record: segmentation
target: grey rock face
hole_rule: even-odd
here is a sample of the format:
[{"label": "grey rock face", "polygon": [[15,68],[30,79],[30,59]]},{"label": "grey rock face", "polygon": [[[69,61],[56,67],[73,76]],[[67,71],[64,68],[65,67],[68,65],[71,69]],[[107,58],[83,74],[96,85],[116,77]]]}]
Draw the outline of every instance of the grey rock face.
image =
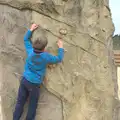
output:
[{"label": "grey rock face", "polygon": [[[52,69],[48,69],[46,74],[47,82],[46,89],[42,88],[39,102],[37,111],[36,120],[79,120],[112,120],[114,105],[114,83],[112,75],[112,68],[109,62],[111,58],[111,51],[110,47],[109,42],[113,33],[114,28],[112,23],[111,16],[108,4],[108,0],[88,0],[23,0],[0,0],[0,51],[1,55],[0,62],[0,70],[1,75],[0,82],[2,87],[1,91],[3,114],[4,120],[12,120],[12,113],[14,109],[19,83],[20,78],[22,74],[25,58],[25,54],[23,42],[23,37],[25,32],[32,22],[39,24],[43,30],[39,35],[39,28],[33,35],[32,41],[37,36],[43,34],[48,38],[49,42],[47,49],[49,51],[56,56],[57,52],[56,41],[60,35],[59,33],[59,29],[63,28],[67,30],[67,35],[62,35],[63,41],[64,41],[65,55],[64,59],[62,63],[58,65],[52,66]],[[27,109],[27,104],[26,104],[24,113],[22,119],[24,120]]]}]

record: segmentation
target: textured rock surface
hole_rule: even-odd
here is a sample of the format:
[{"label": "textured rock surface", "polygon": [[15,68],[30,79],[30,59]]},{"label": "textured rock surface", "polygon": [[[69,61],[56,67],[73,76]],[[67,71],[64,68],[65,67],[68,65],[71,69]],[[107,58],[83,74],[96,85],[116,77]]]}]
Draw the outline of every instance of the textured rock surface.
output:
[{"label": "textured rock surface", "polygon": [[[64,60],[60,65],[56,65],[52,70],[48,69],[47,74],[47,84],[46,89],[42,89],[39,103],[37,113],[36,120],[64,120],[112,120],[114,105],[114,83],[112,75],[112,68],[109,61],[111,56],[111,49],[109,48],[111,44],[111,37],[114,29],[112,23],[111,16],[108,4],[108,0],[41,0],[0,0],[0,44],[0,48],[1,56],[0,61],[2,77],[1,76],[2,89],[1,93],[2,99],[2,104],[4,116],[4,120],[12,120],[12,113],[14,108],[20,77],[22,73],[24,62],[25,55],[23,43],[23,36],[25,32],[26,28],[28,28],[31,22],[35,22],[40,25],[44,29],[43,33],[47,36],[49,41],[48,48],[53,54],[57,53],[55,44],[58,36],[60,36],[58,32],[60,28],[66,28],[68,33],[66,36],[62,36],[63,38],[65,50],[65,56]],[[33,39],[36,35],[40,34],[36,31],[33,35]],[[24,114],[23,117],[24,120]]]}]

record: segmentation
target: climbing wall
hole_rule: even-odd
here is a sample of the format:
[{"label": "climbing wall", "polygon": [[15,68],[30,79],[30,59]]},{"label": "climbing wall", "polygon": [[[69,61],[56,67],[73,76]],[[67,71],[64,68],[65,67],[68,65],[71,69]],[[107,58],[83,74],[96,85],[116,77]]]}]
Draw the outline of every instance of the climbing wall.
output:
[{"label": "climbing wall", "polygon": [[[13,110],[14,110],[19,83],[22,73],[26,54],[25,53],[23,43],[23,37],[25,32],[30,26],[30,24],[34,22],[40,25],[43,30],[43,34],[48,38],[49,43],[46,49],[56,56],[57,52],[56,42],[59,36],[63,39],[65,51],[65,56],[63,62],[47,70],[46,79],[47,77],[47,84],[41,88],[40,100],[39,100],[36,118],[36,120],[102,120],[112,120],[114,105],[114,83],[112,75],[112,66],[110,65],[112,48],[111,45],[112,44],[111,39],[113,32],[114,28],[112,23],[110,11],[108,4],[108,0],[42,0],[0,0],[0,46],[0,50],[1,56],[0,61],[2,77],[0,79],[2,86],[1,92],[2,100],[2,108],[4,120],[12,120],[12,114]],[[59,29],[67,29],[67,35],[60,35]],[[23,120],[25,119],[27,108],[27,104],[26,104],[24,113],[22,117]],[[33,35],[32,41],[36,35],[39,36],[39,28]]]}]

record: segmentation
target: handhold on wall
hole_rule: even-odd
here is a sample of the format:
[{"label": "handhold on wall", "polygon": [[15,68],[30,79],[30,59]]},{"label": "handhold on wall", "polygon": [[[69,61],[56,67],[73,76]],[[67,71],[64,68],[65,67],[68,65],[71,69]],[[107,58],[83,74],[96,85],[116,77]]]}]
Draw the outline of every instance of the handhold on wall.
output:
[{"label": "handhold on wall", "polygon": [[62,35],[67,35],[67,29],[65,28],[60,28],[59,33]]}]

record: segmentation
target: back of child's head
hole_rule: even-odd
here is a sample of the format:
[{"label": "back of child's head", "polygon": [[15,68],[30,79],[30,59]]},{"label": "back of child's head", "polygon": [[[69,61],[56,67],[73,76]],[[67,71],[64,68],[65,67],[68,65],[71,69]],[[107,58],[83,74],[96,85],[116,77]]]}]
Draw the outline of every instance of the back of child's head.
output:
[{"label": "back of child's head", "polygon": [[44,50],[45,46],[46,47],[48,43],[48,41],[46,37],[38,37],[40,38],[35,38],[33,42],[33,48],[37,50]]},{"label": "back of child's head", "polygon": [[33,36],[33,48],[37,50],[45,50],[43,49],[47,46],[48,42],[46,35],[46,33],[44,29],[40,28],[38,28],[38,29],[34,31]]}]

